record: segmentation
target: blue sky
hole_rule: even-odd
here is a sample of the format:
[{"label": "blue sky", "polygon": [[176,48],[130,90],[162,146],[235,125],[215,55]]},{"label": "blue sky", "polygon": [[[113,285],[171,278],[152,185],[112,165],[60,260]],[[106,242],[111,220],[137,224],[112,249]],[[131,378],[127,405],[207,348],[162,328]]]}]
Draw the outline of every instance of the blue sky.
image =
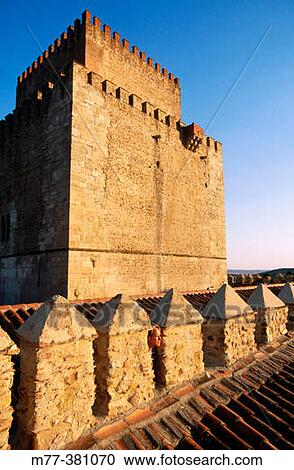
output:
[{"label": "blue sky", "polygon": [[205,128],[265,31],[271,25],[270,30],[211,126],[208,133],[223,142],[225,177],[228,264],[229,268],[249,268],[294,267],[294,215],[293,211],[294,189],[294,137],[293,133],[294,113],[293,85],[294,81],[294,0],[188,0],[184,2],[174,1],[136,0],[112,1],[52,0],[48,3],[33,0],[29,2],[0,0],[0,31],[1,51],[0,74],[0,118],[9,113],[14,108],[16,78],[39,54],[39,50],[27,30],[26,25],[30,27],[44,49],[77,17],[87,8],[115,30],[181,79],[182,93],[183,119],[188,123],[194,121]]}]

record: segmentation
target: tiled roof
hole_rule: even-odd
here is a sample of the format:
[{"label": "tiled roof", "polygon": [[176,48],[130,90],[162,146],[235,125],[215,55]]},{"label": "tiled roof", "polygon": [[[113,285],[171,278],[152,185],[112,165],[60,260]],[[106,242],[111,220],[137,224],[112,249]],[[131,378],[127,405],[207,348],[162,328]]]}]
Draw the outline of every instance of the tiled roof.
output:
[{"label": "tiled roof", "polygon": [[294,449],[294,418],[293,409],[294,389],[293,385],[294,369],[294,339],[287,338],[275,344],[267,347],[261,352],[236,364],[230,369],[211,371],[210,377],[204,382],[192,382],[159,398],[143,409],[139,409],[117,421],[102,426],[78,442],[70,444],[70,448],[113,449],[278,449]]},{"label": "tiled roof", "polygon": [[151,313],[163,297],[164,296],[155,296],[151,297],[141,298],[136,299],[136,301],[147,313]]},{"label": "tiled roof", "polygon": [[[26,304],[8,305],[0,306],[0,325],[9,335],[15,342],[17,339],[16,330],[23,324],[25,320],[31,316],[43,303],[32,303],[30,304]],[[197,311],[202,311],[218,290],[199,290],[199,291],[188,293],[183,293],[183,295]],[[97,313],[102,304],[109,300],[109,298],[105,299],[91,299],[81,300],[77,303],[73,302],[81,313],[84,313],[88,320],[92,320]],[[135,301],[149,314],[157,305],[163,297],[163,295],[157,295],[144,298],[136,298]],[[239,294],[246,302],[256,286],[248,286],[250,287],[238,288],[234,290]],[[282,286],[282,285],[269,285],[270,290],[277,296]]]},{"label": "tiled roof", "polygon": [[202,311],[211,299],[216,293],[218,291],[214,290],[202,290],[204,291],[200,291],[192,293],[187,293],[183,294],[185,298],[189,301],[194,308],[199,311]]},{"label": "tiled roof", "polygon": [[[33,303],[31,304],[6,305],[0,306],[0,325],[16,343],[18,341],[16,331],[43,303]],[[110,300],[109,298],[105,299],[91,299],[81,300],[77,303],[73,302],[78,310],[85,315],[87,319],[91,321],[104,303]],[[137,303],[149,313],[155,308],[162,298],[162,296],[155,296],[144,298],[136,299]]]},{"label": "tiled roof", "polygon": [[76,308],[78,309],[80,313],[84,314],[86,318],[90,321],[92,321],[96,315],[103,304],[103,302],[99,301],[95,302],[95,301],[90,302],[89,300],[89,302],[85,302],[76,304]]},{"label": "tiled roof", "polygon": [[[2,327],[17,344],[18,341],[16,331],[30,316],[34,314],[37,309],[43,304],[41,303],[35,303],[31,304],[27,304],[11,305],[0,306],[0,327]],[[97,313],[99,309],[107,299],[93,299],[91,300],[83,300],[78,303],[74,302],[77,309],[85,315],[88,320],[92,320]]]},{"label": "tiled roof", "polygon": [[[241,287],[235,288],[236,292],[247,302],[247,301],[252,293],[256,288],[258,286],[254,285],[253,286]],[[278,296],[279,293],[281,289],[284,284],[275,284],[271,285],[267,285],[267,286],[274,295]]]},{"label": "tiled roof", "polygon": [[0,327],[4,329],[15,342],[17,338],[16,334],[16,330],[40,307],[41,303],[35,303],[33,304],[23,304],[15,305],[11,306],[11,305],[0,306]]}]

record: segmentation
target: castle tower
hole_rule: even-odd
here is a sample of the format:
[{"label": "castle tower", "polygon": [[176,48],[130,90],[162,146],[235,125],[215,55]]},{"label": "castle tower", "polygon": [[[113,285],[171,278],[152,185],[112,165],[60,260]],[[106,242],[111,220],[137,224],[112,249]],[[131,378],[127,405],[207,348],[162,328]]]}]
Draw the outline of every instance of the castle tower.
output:
[{"label": "castle tower", "polygon": [[218,286],[226,279],[226,261],[222,153],[222,144],[204,135],[202,129],[194,124],[187,126],[181,121],[181,96],[179,80],[134,46],[130,49],[129,43],[106,25],[101,29],[100,20],[85,11],[82,21],[77,20],[18,79],[16,109],[0,123],[0,303],[14,303],[43,300],[57,293],[71,299],[98,297],[111,297],[119,292],[140,295],[162,291],[171,287],[184,291]]}]

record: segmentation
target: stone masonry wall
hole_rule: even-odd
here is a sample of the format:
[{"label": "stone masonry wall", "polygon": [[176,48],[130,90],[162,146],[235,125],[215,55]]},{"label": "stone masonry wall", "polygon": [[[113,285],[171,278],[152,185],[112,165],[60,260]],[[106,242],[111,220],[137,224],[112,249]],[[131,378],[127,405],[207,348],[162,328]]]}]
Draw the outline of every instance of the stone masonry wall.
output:
[{"label": "stone masonry wall", "polygon": [[[17,411],[18,423],[18,441],[20,448],[43,449],[55,449],[60,448],[66,443],[75,440],[87,429],[93,424],[87,411],[90,403],[94,404],[95,388],[92,343],[86,339],[78,341],[36,349],[31,345],[21,343],[21,365],[20,398]],[[31,373],[35,370],[35,376]]]},{"label": "stone masonry wall", "polygon": [[256,331],[255,336],[257,344],[264,344],[273,341],[281,336],[287,332],[288,307],[284,307],[263,309],[259,309],[257,317]]},{"label": "stone masonry wall", "polygon": [[288,304],[288,313],[287,330],[289,331],[293,331],[294,329],[294,304]]},{"label": "stone masonry wall", "polygon": [[154,351],[154,365],[156,382],[158,386],[162,386],[171,387],[191,379],[204,371],[203,360],[202,344],[201,323],[196,324],[190,324],[171,327],[164,329],[164,341],[162,346],[158,349]]},{"label": "stone masonry wall", "polygon": [[54,294],[61,294],[71,299],[112,296],[119,292],[138,295],[166,290],[172,286],[185,291],[219,286],[226,278],[226,261],[222,153],[221,144],[203,136],[201,145],[195,150],[195,136],[188,142],[182,130],[179,80],[151,60],[135,46],[130,50],[128,40],[121,43],[119,33],[111,34],[107,24],[101,31],[100,20],[94,18],[91,24],[89,12],[84,12],[83,21],[77,20],[19,78],[17,90],[17,109],[0,123],[0,214],[1,232],[5,233],[0,242],[0,303],[40,302]]},{"label": "stone masonry wall", "polygon": [[232,364],[238,360],[256,352],[255,335],[255,314],[250,314],[228,319],[225,324],[224,331],[225,353],[225,365],[228,366]]},{"label": "stone masonry wall", "polygon": [[86,44],[85,66],[110,81],[115,83],[119,82],[119,86],[141,97],[146,101],[157,104],[157,107],[174,116],[180,119],[181,115],[181,98],[179,84],[179,80],[175,79],[151,59],[146,57],[144,52],[139,53],[138,49],[135,45],[130,51],[130,45],[125,39],[122,44],[119,33],[115,32],[113,38],[109,25],[101,32],[100,22],[97,18],[94,24],[86,23],[86,36],[85,40]]},{"label": "stone masonry wall", "polygon": [[147,332],[144,330],[118,335],[100,334],[94,343],[95,353],[96,381],[97,388],[96,393],[96,400],[94,408],[95,414],[106,415],[111,418],[123,413],[134,407],[147,402],[153,398],[154,394],[154,378],[151,358],[147,344]]},{"label": "stone masonry wall", "polygon": [[[31,98],[23,102],[21,106],[5,120],[0,122],[0,224],[6,223],[7,237],[0,241],[0,303],[7,304],[26,302],[41,301],[56,293],[67,295],[67,260],[69,205],[68,197],[69,189],[69,171],[71,131],[71,101],[56,76],[55,83],[47,82],[44,76],[44,82]],[[69,68],[63,81],[70,93],[71,87],[71,74]]]},{"label": "stone masonry wall", "polygon": [[206,137],[196,153],[187,150],[181,142],[179,132],[174,125],[167,125],[163,115],[162,120],[143,112],[139,100],[130,105],[128,100],[134,90],[130,89],[116,98],[116,90],[121,84],[117,82],[114,88],[107,84],[106,92],[102,91],[102,80],[93,75],[89,84],[88,70],[75,63],[74,67],[71,183],[68,298],[108,297],[122,291],[128,294],[143,294],[162,291],[174,284],[180,291],[217,286],[226,279],[226,266],[221,145]]},{"label": "stone masonry wall", "polygon": [[10,448],[8,441],[9,441],[9,432],[12,422],[12,414],[13,410],[11,406],[11,401],[12,397],[11,390],[14,374],[14,370],[13,363],[11,359],[12,354],[16,353],[17,348],[5,332],[0,328],[0,450],[6,450]]},{"label": "stone masonry wall", "polygon": [[202,325],[203,337],[203,347],[204,361],[205,367],[209,367],[222,366],[225,364],[225,322],[221,320],[211,320],[209,319],[204,321]]},{"label": "stone masonry wall", "polygon": [[255,335],[255,314],[251,314],[244,316],[239,316],[222,320],[207,319],[203,325],[204,361],[206,367],[228,366],[240,359],[256,352]]},{"label": "stone masonry wall", "polygon": [[267,337],[269,342],[273,341],[283,335],[287,332],[286,328],[288,316],[288,307],[285,306],[280,308],[270,309],[267,311],[265,315],[267,327]]}]

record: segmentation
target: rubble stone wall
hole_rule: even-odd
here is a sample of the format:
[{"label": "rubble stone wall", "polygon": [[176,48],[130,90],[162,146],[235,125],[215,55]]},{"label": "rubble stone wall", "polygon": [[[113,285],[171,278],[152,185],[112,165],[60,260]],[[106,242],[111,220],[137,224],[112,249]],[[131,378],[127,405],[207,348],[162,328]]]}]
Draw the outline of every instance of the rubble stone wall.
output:
[{"label": "rubble stone wall", "polygon": [[212,320],[208,319],[203,322],[202,326],[203,336],[203,345],[204,361],[205,367],[223,366],[225,362],[225,344],[224,329],[225,325],[223,320]]},{"label": "rubble stone wall", "polygon": [[288,313],[287,330],[289,331],[293,331],[294,329],[294,304],[288,304]]},{"label": "rubble stone wall", "polygon": [[12,422],[12,414],[13,410],[11,406],[11,401],[12,397],[11,388],[13,383],[14,371],[12,359],[12,349],[14,345],[6,333],[0,328],[0,450],[7,450],[10,448],[9,441],[9,432]]},{"label": "rubble stone wall", "polygon": [[286,307],[277,308],[266,311],[265,315],[267,327],[267,338],[268,342],[273,341],[283,335],[287,333],[287,327],[286,327],[288,319],[288,307],[284,306]]},{"label": "rubble stone wall", "polygon": [[225,352],[225,365],[228,366],[232,364],[238,360],[256,352],[255,333],[255,314],[251,314],[244,316],[240,316],[228,319],[225,324],[224,330]]},{"label": "rubble stone wall", "polygon": [[21,366],[20,399],[17,411],[19,437],[18,442],[21,448],[38,449],[55,449],[60,448],[65,444],[78,438],[92,424],[92,410],[95,394],[93,356],[92,341],[81,340],[65,344],[56,345],[37,349],[33,346],[21,341]]},{"label": "rubble stone wall", "polygon": [[127,411],[133,407],[147,402],[153,398],[154,394],[154,376],[152,365],[151,355],[148,349],[146,331],[136,331],[128,334],[114,335],[102,334],[94,341],[95,357],[96,395],[94,410],[96,415],[107,415],[112,418]]},{"label": "rubble stone wall", "polygon": [[256,327],[256,333],[255,335],[257,344],[265,344],[269,342],[273,341],[281,336],[287,332],[288,311],[288,307],[284,307],[264,309],[259,309],[258,311]]},{"label": "rubble stone wall", "polygon": [[238,360],[246,356],[256,352],[255,335],[255,314],[230,318],[225,320],[207,319],[203,325],[204,362],[206,367],[228,366]]},{"label": "rubble stone wall", "polygon": [[164,343],[159,349],[154,351],[154,367],[157,386],[163,386],[170,387],[189,380],[200,374],[204,371],[202,343],[201,323],[197,324],[191,324],[169,327],[164,330]]}]

